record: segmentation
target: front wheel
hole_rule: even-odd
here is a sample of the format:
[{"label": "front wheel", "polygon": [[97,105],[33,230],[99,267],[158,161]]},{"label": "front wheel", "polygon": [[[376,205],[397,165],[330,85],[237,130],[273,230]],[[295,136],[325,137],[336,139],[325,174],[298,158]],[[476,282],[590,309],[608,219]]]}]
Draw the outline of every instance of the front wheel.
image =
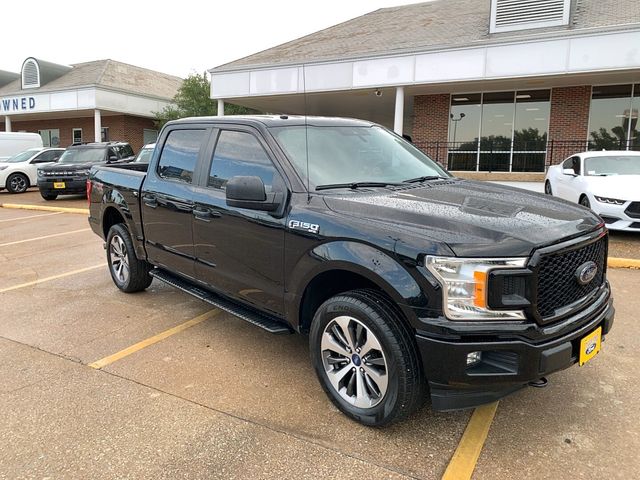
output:
[{"label": "front wheel", "polygon": [[24,193],[29,187],[30,182],[28,178],[24,174],[18,173],[14,173],[7,178],[6,187],[9,192],[13,194]]},{"label": "front wheel", "polygon": [[549,195],[553,195],[552,188],[550,182],[547,180],[545,183],[544,190],[545,194]]},{"label": "front wheel", "polygon": [[310,332],[310,344],[311,358],[322,387],[335,405],[346,415],[366,425],[381,426],[405,419],[422,404],[424,397],[424,379],[414,338],[391,302],[380,292],[373,290],[354,290],[331,298],[321,305],[314,317]]},{"label": "front wheel", "polygon": [[58,196],[57,194],[41,190],[40,193],[42,198],[47,201],[51,201],[56,200]]},{"label": "front wheel", "polygon": [[126,227],[122,224],[116,224],[111,227],[107,236],[107,257],[109,268],[113,281],[118,288],[127,293],[131,293],[144,290],[152,283],[152,278],[149,274],[150,266],[147,262],[137,258],[130,235]]},{"label": "front wheel", "polygon": [[580,199],[579,204],[587,208],[591,208],[589,199],[588,198],[586,195],[583,195]]}]

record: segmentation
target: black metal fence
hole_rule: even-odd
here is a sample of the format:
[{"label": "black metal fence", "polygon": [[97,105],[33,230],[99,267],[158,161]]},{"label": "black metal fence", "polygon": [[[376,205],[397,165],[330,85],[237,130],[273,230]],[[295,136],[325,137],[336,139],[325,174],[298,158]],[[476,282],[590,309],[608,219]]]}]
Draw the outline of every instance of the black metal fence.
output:
[{"label": "black metal fence", "polygon": [[560,140],[515,142],[493,141],[483,139],[479,142],[422,142],[416,141],[415,145],[439,163],[449,170],[460,171],[507,172],[545,172],[550,165],[557,164],[573,154],[584,151],[607,150],[640,150],[640,143],[623,141],[613,143],[609,142],[605,145],[590,141]]}]

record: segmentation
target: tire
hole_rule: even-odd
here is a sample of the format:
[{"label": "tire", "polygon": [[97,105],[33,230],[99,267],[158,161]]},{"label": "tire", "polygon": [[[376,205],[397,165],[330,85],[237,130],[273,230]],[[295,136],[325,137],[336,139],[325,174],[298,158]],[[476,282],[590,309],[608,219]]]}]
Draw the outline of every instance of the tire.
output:
[{"label": "tire", "polygon": [[139,260],[136,256],[131,237],[126,227],[122,223],[111,226],[107,236],[106,246],[107,259],[110,273],[113,281],[120,290],[127,293],[139,292],[145,290],[152,283],[152,278],[149,274],[150,266],[146,261]]},{"label": "tire", "polygon": [[9,192],[13,194],[24,193],[29,188],[30,184],[28,177],[21,173],[15,173],[10,175],[7,179],[6,184],[6,188]]},{"label": "tire", "polygon": [[548,195],[553,195],[552,188],[550,182],[547,180],[545,183],[544,189],[544,193]]},{"label": "tire", "polygon": [[586,195],[582,195],[582,196],[579,201],[579,204],[585,207],[590,209],[591,208],[589,199],[588,198]]},{"label": "tire", "polygon": [[41,190],[40,192],[41,196],[44,200],[51,201],[56,200],[58,196],[57,194]]},{"label": "tire", "polygon": [[[406,325],[392,302],[380,292],[373,290],[354,290],[331,298],[322,304],[315,313],[310,332],[310,350],[312,362],[322,387],[333,403],[347,416],[365,425],[378,427],[404,420],[421,406],[425,397],[425,381],[416,344],[412,333]],[[370,347],[367,353],[359,347]]]}]

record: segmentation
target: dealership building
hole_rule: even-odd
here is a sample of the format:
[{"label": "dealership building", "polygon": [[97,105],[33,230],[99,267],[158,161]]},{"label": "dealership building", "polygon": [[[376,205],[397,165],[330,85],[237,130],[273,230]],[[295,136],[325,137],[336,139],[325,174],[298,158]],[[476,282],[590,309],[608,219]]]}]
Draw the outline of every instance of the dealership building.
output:
[{"label": "dealership building", "polygon": [[212,77],[211,97],[220,103],[229,102],[273,113],[347,116],[372,120],[412,138],[413,143],[450,169],[474,178],[538,179],[548,166],[584,149],[640,149],[638,114],[640,107],[640,11],[636,0],[438,0],[430,2],[382,9],[210,70]]},{"label": "dealership building", "polygon": [[153,123],[154,114],[170,104],[182,81],[177,77],[111,60],[101,60],[69,65],[60,65],[30,57],[23,62],[20,73],[0,71],[0,131],[21,131],[38,133],[42,136],[44,145],[65,147],[74,143],[100,141],[128,141],[136,152],[145,144],[154,141],[158,133]]}]

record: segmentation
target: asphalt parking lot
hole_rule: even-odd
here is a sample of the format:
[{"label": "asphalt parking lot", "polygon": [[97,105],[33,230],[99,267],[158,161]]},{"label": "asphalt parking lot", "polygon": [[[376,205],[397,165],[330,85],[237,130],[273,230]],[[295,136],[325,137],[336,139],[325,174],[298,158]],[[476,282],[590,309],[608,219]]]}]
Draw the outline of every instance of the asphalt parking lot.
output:
[{"label": "asphalt parking lot", "polygon": [[[276,337],[156,281],[145,293],[129,295],[117,291],[108,274],[101,240],[89,230],[85,215],[0,208],[0,439],[0,478],[441,478],[461,440],[472,412],[435,413],[427,406],[407,422],[382,430],[363,427],[345,418],[331,405],[319,386],[308,359],[307,338],[297,335]],[[591,363],[552,375],[547,389],[525,389],[500,402],[475,469],[474,478],[634,478],[639,475],[638,456],[640,449],[640,387],[636,381],[640,331],[636,316],[640,301],[635,294],[640,283],[640,270],[609,269],[609,276],[617,301],[617,320],[599,355]],[[37,191],[18,196],[0,193],[0,202],[85,208],[85,201],[76,197],[53,202],[40,201]],[[637,238],[622,236],[620,241],[640,258]],[[611,255],[616,255],[616,237],[612,235]]]}]

